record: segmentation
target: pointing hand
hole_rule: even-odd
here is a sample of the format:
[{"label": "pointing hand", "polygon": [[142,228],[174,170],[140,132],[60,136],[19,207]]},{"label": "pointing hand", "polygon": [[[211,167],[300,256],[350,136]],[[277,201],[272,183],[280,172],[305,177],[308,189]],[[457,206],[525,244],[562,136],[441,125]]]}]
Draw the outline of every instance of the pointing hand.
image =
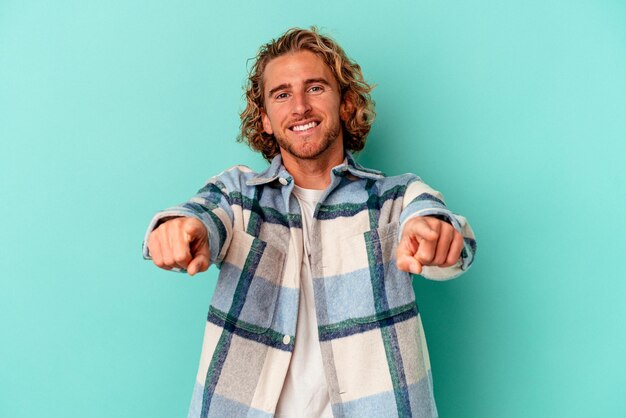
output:
[{"label": "pointing hand", "polygon": [[410,219],[404,226],[402,236],[397,248],[396,254],[397,266],[400,270],[416,274],[421,274],[423,266],[451,267],[458,261],[464,244],[464,240],[461,234],[450,224],[433,217],[425,216],[421,216]]},{"label": "pointing hand", "polygon": [[148,248],[154,264],[161,268],[168,270],[175,268],[186,269],[190,276],[207,270],[209,266],[210,254],[208,243],[208,234],[204,225],[200,220],[190,217],[178,217],[164,222],[149,235],[148,242]]}]

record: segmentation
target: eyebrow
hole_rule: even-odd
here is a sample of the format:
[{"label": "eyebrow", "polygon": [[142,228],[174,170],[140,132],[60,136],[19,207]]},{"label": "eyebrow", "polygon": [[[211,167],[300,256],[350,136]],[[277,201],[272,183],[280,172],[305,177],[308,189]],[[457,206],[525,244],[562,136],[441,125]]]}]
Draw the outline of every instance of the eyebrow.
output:
[{"label": "eyebrow", "polygon": [[[319,83],[324,85],[330,87],[330,83],[324,78],[312,78],[304,81],[304,84],[307,85]],[[272,89],[268,92],[268,96],[270,97],[274,95],[274,93],[275,93],[281,90],[286,89],[291,87],[291,84],[287,83],[284,83]]]}]

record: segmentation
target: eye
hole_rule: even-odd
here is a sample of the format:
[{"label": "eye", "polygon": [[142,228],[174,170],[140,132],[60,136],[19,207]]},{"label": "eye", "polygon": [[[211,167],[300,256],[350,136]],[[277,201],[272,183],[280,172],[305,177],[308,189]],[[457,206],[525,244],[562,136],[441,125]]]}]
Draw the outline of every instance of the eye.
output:
[{"label": "eye", "polygon": [[288,98],[288,93],[282,92],[284,93],[280,93],[275,96],[275,100],[286,100],[284,99]]},{"label": "eye", "polygon": [[324,91],[323,87],[319,85],[316,85],[309,88],[309,92],[314,93],[320,93]]}]

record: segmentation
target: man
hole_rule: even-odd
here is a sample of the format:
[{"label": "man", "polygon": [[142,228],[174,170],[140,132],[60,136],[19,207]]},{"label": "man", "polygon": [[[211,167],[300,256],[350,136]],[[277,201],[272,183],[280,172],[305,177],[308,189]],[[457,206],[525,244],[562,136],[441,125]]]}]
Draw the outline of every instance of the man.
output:
[{"label": "man", "polygon": [[189,417],[283,416],[294,417],[432,417],[437,415],[428,356],[420,317],[416,307],[410,272],[438,280],[449,279],[465,271],[472,263],[476,243],[467,220],[448,211],[440,195],[412,174],[390,177],[358,165],[350,152],[362,150],[374,116],[370,85],[364,82],[359,66],[332,40],[314,30],[293,29],[262,47],[252,68],[247,89],[247,107],[242,113],[242,139],[272,162],[260,175],[242,166],[232,168],[211,179],[189,202],[158,213],[149,225],[143,255],[163,269],[186,270],[191,276],[216,264],[221,271],[208,314],[200,363]]}]

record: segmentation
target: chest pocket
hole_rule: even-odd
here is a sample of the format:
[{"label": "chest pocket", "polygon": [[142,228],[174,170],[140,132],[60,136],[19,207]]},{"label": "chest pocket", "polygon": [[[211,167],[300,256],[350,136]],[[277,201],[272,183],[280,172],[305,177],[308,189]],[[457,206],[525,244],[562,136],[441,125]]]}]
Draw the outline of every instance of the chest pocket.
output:
[{"label": "chest pocket", "polygon": [[212,301],[210,313],[227,322],[247,331],[255,333],[263,333],[269,329],[272,323],[277,303],[285,257],[284,253],[267,242],[254,237],[242,231],[235,231],[227,255],[222,264],[220,273]]},{"label": "chest pocket", "polygon": [[413,290],[411,276],[407,273],[396,268],[396,252],[399,239],[399,222],[394,222],[366,232],[360,237],[364,242],[368,260],[369,276],[373,294],[375,315],[353,318],[355,322],[361,323],[378,322],[415,309],[415,295]]},{"label": "chest pocket", "polygon": [[321,263],[323,270],[317,274],[325,276],[324,288],[328,321],[323,325],[330,335],[335,335],[335,330],[362,324],[373,324],[415,309],[415,298],[410,275],[397,269],[395,253],[397,248],[399,223],[394,222],[383,226],[345,238],[336,238],[331,236],[324,240],[324,244],[321,254]]}]

